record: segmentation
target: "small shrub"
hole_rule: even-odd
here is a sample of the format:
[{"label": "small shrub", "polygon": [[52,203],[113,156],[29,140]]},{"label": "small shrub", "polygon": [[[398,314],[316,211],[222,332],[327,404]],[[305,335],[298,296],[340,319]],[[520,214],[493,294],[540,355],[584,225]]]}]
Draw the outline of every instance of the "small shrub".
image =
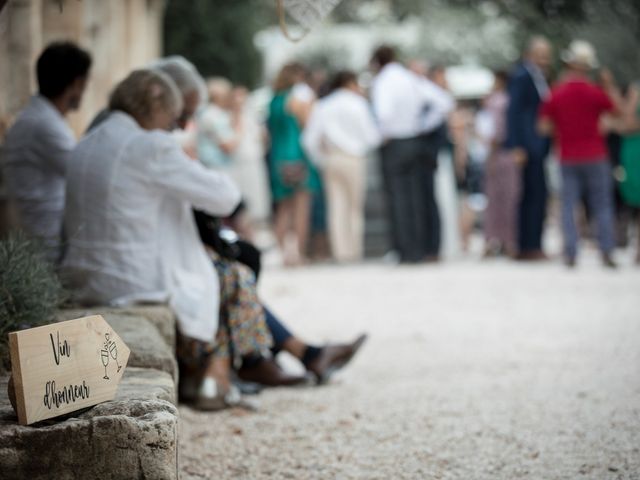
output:
[{"label": "small shrub", "polygon": [[63,289],[55,272],[53,265],[44,258],[41,247],[37,241],[29,239],[20,233],[15,233],[0,241],[0,369],[10,370],[10,357],[8,341],[8,333],[14,331],[50,323],[54,320],[55,310],[64,298]]}]

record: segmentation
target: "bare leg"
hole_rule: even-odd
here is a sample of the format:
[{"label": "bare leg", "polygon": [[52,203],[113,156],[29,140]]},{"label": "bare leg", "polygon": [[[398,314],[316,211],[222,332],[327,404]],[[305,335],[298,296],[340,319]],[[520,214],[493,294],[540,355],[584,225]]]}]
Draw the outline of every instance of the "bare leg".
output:
[{"label": "bare leg", "polygon": [[286,263],[288,258],[287,245],[287,234],[290,230],[291,218],[293,214],[293,203],[292,199],[281,200],[277,205],[274,222],[274,231],[281,251]]},{"label": "bare leg", "polygon": [[293,213],[294,229],[296,234],[298,259],[302,262],[305,260],[305,256],[309,232],[311,197],[310,193],[307,191],[299,191],[294,194],[293,201]]},{"label": "bare leg", "polygon": [[637,265],[640,265],[640,213],[638,216],[638,220],[637,229],[636,233],[638,241],[637,249],[636,262]]},{"label": "bare leg", "polygon": [[302,359],[308,346],[304,342],[299,339],[295,337],[290,337],[283,343],[282,348],[289,353],[298,359]]},{"label": "bare leg", "polygon": [[463,251],[467,252],[469,248],[470,239],[473,232],[473,228],[475,220],[475,215],[472,209],[468,204],[468,197],[469,196],[465,195],[461,203],[460,223],[461,227],[462,245]]},{"label": "bare leg", "polygon": [[231,387],[230,376],[231,365],[229,357],[220,357],[212,356],[205,370],[204,377],[209,377],[215,379],[216,381],[223,389],[227,390]]}]

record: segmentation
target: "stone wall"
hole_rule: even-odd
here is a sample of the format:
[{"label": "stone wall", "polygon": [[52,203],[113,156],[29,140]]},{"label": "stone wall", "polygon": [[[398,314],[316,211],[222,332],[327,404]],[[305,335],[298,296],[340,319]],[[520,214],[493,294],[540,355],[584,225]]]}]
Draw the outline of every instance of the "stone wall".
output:
[{"label": "stone wall", "polygon": [[61,3],[57,0],[10,0],[0,13],[0,117],[8,124],[36,89],[34,65],[39,54],[48,43],[57,40],[72,40],[91,52],[94,61],[90,79],[81,110],[70,117],[70,121],[77,134],[81,133],[95,113],[104,106],[110,89],[132,69],[144,65],[161,54],[162,23],[164,0],[65,0]]}]

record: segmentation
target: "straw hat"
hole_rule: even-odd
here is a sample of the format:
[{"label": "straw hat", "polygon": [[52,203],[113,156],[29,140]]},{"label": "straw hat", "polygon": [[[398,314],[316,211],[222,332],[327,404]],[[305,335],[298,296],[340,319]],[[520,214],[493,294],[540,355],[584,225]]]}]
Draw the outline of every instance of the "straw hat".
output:
[{"label": "straw hat", "polygon": [[588,42],[580,40],[575,40],[570,44],[569,48],[562,53],[562,61],[568,64],[573,64],[590,69],[594,69],[599,67],[599,63],[597,59],[595,48]]}]

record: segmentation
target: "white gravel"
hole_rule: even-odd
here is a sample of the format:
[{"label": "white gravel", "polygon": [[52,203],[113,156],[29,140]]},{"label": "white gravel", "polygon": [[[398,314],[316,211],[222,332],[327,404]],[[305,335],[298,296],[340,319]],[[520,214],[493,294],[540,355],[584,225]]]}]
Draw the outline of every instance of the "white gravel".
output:
[{"label": "white gravel", "polygon": [[292,270],[268,269],[262,280],[262,296],[300,336],[315,341],[346,340],[365,330],[371,338],[353,364],[325,388],[267,390],[260,396],[261,410],[253,415],[238,411],[208,414],[181,407],[180,468],[183,479],[493,479],[640,479],[640,269],[630,266],[630,253],[617,273],[601,269],[594,252],[587,252],[577,271],[566,271],[560,264],[528,265],[472,259],[434,266],[398,267],[377,263],[347,267],[325,266]]}]

